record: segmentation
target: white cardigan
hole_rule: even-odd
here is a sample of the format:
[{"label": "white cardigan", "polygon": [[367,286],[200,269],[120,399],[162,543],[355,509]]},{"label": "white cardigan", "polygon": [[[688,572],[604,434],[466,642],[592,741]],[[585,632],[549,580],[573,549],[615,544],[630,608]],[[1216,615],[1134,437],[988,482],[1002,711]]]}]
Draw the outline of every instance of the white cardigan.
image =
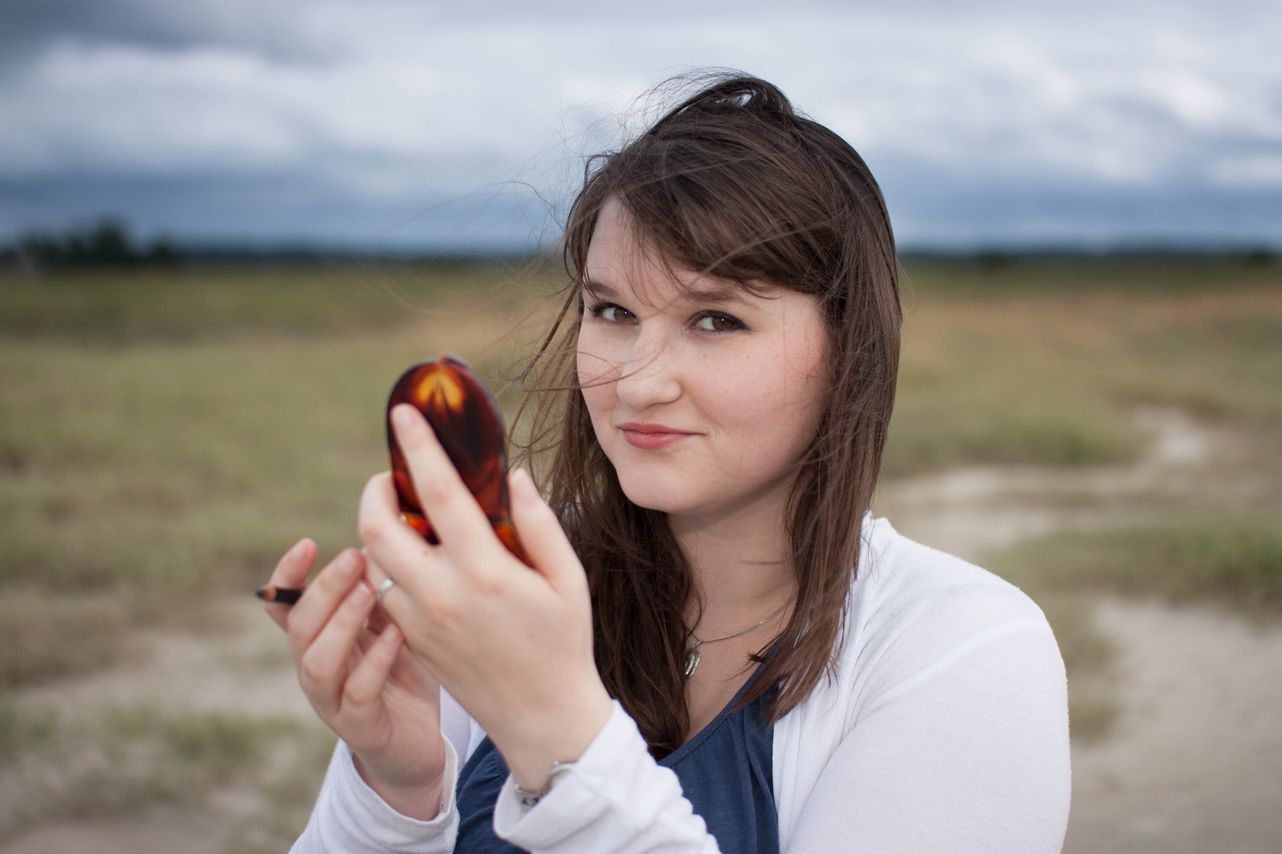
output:
[{"label": "white cardigan", "polygon": [[[773,730],[773,779],[781,850],[793,854],[828,854],[832,852],[1060,852],[1069,814],[1071,784],[1066,675],[1058,646],[1041,609],[1019,589],[982,568],[910,540],[870,513],[863,522],[864,543],[834,682],[821,681],[808,698],[776,723]],[[579,761],[533,809],[521,810],[510,775],[500,793],[494,815],[496,835],[526,849],[564,854],[616,852],[714,852],[720,850],[682,793],[676,774],[653,761],[634,723],[616,701],[613,714]],[[468,757],[485,733],[443,692],[442,721],[447,757],[441,815],[429,822],[413,820],[392,810],[359,778],[347,746],[339,742],[307,828],[294,846],[294,852],[452,852],[459,820],[453,791],[461,756]]]}]

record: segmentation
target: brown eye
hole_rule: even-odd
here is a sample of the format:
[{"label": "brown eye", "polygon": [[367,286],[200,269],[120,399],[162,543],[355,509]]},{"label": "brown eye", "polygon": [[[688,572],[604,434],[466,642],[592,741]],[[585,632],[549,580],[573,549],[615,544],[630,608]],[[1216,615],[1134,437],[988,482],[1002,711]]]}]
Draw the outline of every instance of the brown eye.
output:
[{"label": "brown eye", "polygon": [[626,320],[632,315],[627,310],[617,305],[610,303],[601,303],[590,308],[590,313],[593,317],[601,319],[607,322],[612,323]]},{"label": "brown eye", "polygon": [[722,313],[707,312],[698,318],[697,327],[703,331],[718,333],[729,332],[745,328],[743,324],[732,316]]}]

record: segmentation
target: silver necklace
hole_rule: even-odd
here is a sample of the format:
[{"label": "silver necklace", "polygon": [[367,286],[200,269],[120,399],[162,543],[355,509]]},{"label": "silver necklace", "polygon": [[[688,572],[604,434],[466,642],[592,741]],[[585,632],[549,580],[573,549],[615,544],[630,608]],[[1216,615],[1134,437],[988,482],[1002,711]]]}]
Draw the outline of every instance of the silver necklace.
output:
[{"label": "silver necklace", "polygon": [[690,633],[696,643],[687,649],[684,660],[684,674],[687,679],[693,675],[701,659],[701,646],[740,637],[764,625],[779,616],[792,601],[794,597],[790,596],[787,600],[768,616],[748,627],[734,633],[711,639],[701,639],[692,629]]}]

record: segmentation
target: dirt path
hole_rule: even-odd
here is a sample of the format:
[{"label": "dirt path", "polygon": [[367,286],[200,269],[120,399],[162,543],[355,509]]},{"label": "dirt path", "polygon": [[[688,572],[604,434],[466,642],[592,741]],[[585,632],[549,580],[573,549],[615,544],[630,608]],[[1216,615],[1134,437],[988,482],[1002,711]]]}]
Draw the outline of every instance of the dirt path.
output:
[{"label": "dirt path", "polygon": [[249,594],[212,603],[205,619],[218,627],[215,631],[187,634],[142,629],[130,639],[129,662],[111,669],[24,690],[17,699],[23,708],[59,708],[65,716],[110,707],[145,705],[175,713],[196,712],[220,712],[263,717],[286,716],[308,721],[312,712],[298,685],[282,634],[262,612],[260,603]]},{"label": "dirt path", "polygon": [[[1223,611],[1103,598],[1095,604],[1094,618],[1120,649],[1117,686],[1120,715],[1114,730],[1100,743],[1073,745],[1073,803],[1066,849],[1071,854],[1106,851],[1175,854],[1282,852],[1282,627],[1260,628]],[[983,555],[1067,524],[1079,528],[1111,524],[1109,511],[1076,502],[1070,509],[1054,509],[1043,502],[1056,494],[1098,493],[1102,504],[1167,488],[1195,475],[1223,439],[1177,411],[1150,409],[1137,413],[1138,426],[1153,433],[1151,451],[1135,466],[1066,473],[1035,469],[976,468],[899,482],[887,488],[884,513],[908,536],[982,564]]]},{"label": "dirt path", "polygon": [[1212,609],[1174,609],[1158,604],[1105,600],[1095,610],[1100,626],[1119,642],[1122,713],[1112,737],[1098,745],[1074,746],[1074,801],[1067,852],[1163,852],[1167,854],[1278,852],[1282,843],[1282,628],[1260,628]]},{"label": "dirt path", "polygon": [[[148,778],[166,758],[96,743],[100,738],[81,733],[78,728],[94,726],[114,710],[145,710],[161,718],[216,714],[233,719],[298,721],[313,740],[324,737],[298,685],[281,636],[250,596],[212,603],[209,616],[220,627],[214,635],[141,631],[131,638],[126,661],[111,669],[22,691],[10,699],[21,712],[32,715],[54,711],[61,731],[69,734],[72,753],[57,744],[51,753],[23,757],[0,770],[0,824],[13,824],[16,814],[55,805],[52,819],[21,822],[27,829],[0,842],[0,849],[10,854],[148,854],[164,852],[202,854],[283,849],[269,796],[274,772],[288,773],[299,747],[296,739],[278,746],[275,765],[251,784],[202,786],[194,804],[170,803],[148,791]],[[311,774],[300,797],[309,804],[321,779]],[[119,787],[125,794],[100,794],[85,783]]]},{"label": "dirt path", "polygon": [[4,850],[10,854],[118,854],[147,854],[165,852],[182,852],[186,854],[226,854],[230,849],[226,821],[207,813],[188,810],[150,809],[140,813],[124,817],[44,826],[36,829],[6,844]]}]

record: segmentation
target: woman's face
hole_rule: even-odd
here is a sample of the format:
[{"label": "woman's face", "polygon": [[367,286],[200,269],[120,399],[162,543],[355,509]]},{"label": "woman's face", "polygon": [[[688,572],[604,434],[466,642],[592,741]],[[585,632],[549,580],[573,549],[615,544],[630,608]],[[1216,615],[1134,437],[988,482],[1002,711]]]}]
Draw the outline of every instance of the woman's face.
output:
[{"label": "woman's face", "polygon": [[577,358],[578,374],[597,439],[617,473],[624,493],[634,504],[675,515],[719,517],[744,511],[781,508],[797,462],[814,438],[827,393],[824,366],[827,334],[816,297],[778,287],[759,297],[736,284],[676,268],[678,283],[671,280],[652,251],[633,242],[627,210],[613,198],[602,208],[589,248]]}]

